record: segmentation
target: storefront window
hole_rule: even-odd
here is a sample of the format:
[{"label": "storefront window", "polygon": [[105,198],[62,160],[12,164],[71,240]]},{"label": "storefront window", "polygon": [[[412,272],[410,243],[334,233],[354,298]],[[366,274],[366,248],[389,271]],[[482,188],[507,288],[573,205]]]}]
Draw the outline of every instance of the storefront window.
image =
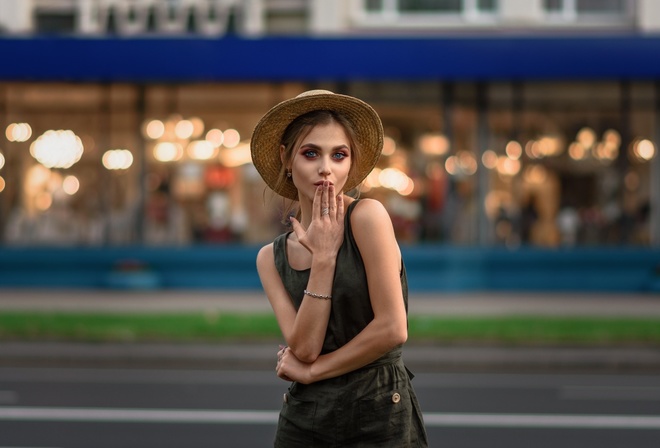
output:
[{"label": "storefront window", "polygon": [[[382,117],[386,136],[383,157],[360,191],[360,196],[380,199],[391,213],[398,239],[404,244],[501,245],[514,248],[519,246],[650,245],[651,161],[658,157],[654,131],[655,88],[651,83],[589,82],[452,83],[434,82],[347,82],[311,86],[355,95],[371,103]],[[193,84],[166,85],[5,83],[0,85],[0,229],[2,245],[62,246],[177,245],[232,243],[254,244],[269,241],[284,229],[280,222],[281,199],[271,196],[250,162],[249,137],[260,116],[276,103],[311,87],[297,83]]]}]

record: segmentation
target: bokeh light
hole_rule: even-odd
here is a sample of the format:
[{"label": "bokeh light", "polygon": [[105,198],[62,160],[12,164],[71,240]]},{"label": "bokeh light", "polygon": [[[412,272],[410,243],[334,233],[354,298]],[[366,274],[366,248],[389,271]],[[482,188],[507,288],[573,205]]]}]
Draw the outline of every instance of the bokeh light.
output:
[{"label": "bokeh light", "polygon": [[66,194],[70,195],[74,195],[79,191],[80,185],[79,179],[76,176],[71,175],[64,177],[62,184],[62,189]]},{"label": "bokeh light", "polygon": [[102,162],[105,168],[109,170],[124,170],[129,168],[132,164],[134,159],[132,154],[129,150],[123,149],[116,149],[112,150],[109,150],[105,152],[102,158]]},{"label": "bokeh light", "polygon": [[81,139],[71,130],[49,130],[35,140],[30,147],[30,154],[45,167],[52,168],[69,168],[81,159],[84,149]]},{"label": "bokeh light", "polygon": [[32,134],[31,126],[27,123],[12,123],[7,126],[5,134],[7,139],[11,142],[23,142],[28,141]]}]

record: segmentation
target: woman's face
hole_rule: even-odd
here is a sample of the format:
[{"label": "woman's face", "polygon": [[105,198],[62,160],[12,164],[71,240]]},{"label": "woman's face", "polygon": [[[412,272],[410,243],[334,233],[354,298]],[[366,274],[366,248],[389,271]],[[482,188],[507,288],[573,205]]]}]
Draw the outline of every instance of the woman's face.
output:
[{"label": "woman's face", "polygon": [[298,190],[300,200],[306,198],[313,201],[316,189],[319,184],[326,180],[333,184],[337,193],[342,192],[347,180],[352,163],[350,143],[345,130],[342,126],[334,121],[329,123],[316,125],[311,130],[294,148],[290,167],[294,184]]}]

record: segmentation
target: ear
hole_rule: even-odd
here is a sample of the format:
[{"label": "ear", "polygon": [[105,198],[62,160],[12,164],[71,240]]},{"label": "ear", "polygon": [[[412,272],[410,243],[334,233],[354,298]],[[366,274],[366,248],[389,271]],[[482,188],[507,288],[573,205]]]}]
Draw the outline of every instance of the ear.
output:
[{"label": "ear", "polygon": [[[280,158],[283,165],[285,162],[285,147],[286,146],[282,145],[280,147]],[[287,166],[284,168],[288,169],[291,167]]]}]

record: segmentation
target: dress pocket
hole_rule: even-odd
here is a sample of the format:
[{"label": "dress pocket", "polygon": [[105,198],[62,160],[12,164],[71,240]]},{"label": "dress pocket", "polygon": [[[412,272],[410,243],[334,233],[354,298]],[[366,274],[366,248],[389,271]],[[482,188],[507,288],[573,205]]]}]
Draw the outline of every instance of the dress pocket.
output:
[{"label": "dress pocket", "polygon": [[276,447],[303,447],[307,448],[312,445],[314,439],[316,406],[316,402],[296,399],[290,392],[284,395],[284,402],[280,413],[275,444]]},{"label": "dress pocket", "polygon": [[362,440],[368,440],[376,444],[384,444],[381,446],[394,447],[405,446],[409,438],[411,415],[411,402],[408,388],[402,388],[380,393],[374,397],[360,400],[359,407],[359,430],[362,435]]}]

